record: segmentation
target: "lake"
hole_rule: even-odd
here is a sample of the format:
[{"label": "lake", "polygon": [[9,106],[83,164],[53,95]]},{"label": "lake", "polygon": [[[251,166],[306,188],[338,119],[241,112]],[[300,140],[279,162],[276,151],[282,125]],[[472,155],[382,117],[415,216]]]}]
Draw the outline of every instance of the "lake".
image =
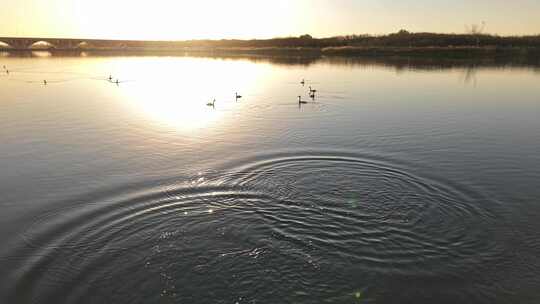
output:
[{"label": "lake", "polygon": [[[0,62],[0,126],[0,303],[473,303],[539,303],[540,278],[540,66],[524,63],[481,63],[400,59],[379,59],[160,55],[98,55],[56,56],[42,51],[24,56],[2,53]],[[314,100],[309,97],[309,86],[317,90]]]}]

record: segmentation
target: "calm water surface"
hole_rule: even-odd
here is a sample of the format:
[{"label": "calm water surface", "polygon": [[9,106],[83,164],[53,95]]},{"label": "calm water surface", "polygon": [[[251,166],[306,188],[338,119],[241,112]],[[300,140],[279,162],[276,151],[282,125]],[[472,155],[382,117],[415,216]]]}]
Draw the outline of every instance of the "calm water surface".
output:
[{"label": "calm water surface", "polygon": [[[28,59],[4,54],[0,61],[10,72],[0,71],[0,303],[535,303],[540,300],[540,69],[530,66],[421,64],[330,59],[321,60],[245,58],[210,58],[178,56],[50,57],[44,52]],[[314,101],[307,96],[309,85],[319,91]],[[297,95],[311,103],[299,106]],[[215,98],[215,108],[205,105]],[[118,85],[106,80],[111,75]],[[244,95],[237,102],[234,93]]]}]

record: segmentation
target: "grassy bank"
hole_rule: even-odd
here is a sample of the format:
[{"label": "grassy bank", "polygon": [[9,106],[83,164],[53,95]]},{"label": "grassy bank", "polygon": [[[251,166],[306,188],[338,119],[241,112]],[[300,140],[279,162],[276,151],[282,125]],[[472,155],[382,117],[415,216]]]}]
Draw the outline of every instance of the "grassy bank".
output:
[{"label": "grassy bank", "polygon": [[[292,37],[265,39],[238,40],[234,39],[210,40],[158,41],[126,40],[111,40],[77,39],[84,42],[80,45],[75,46],[82,49],[99,50],[105,49],[110,50],[139,50],[143,49],[157,51],[164,50],[186,50],[193,51],[223,50],[241,52],[297,52],[322,51],[361,54],[371,53],[375,50],[383,50],[387,52],[402,52],[406,50],[411,53],[428,52],[477,53],[481,50],[489,52],[504,50],[510,50],[536,48],[540,48],[540,35],[526,36],[503,36],[483,34],[452,34],[430,33],[412,33],[402,30],[398,32],[386,35],[351,35],[322,38],[315,38],[309,35],[304,35],[297,37]],[[8,46],[7,44],[0,44],[0,48]],[[54,48],[54,44],[49,46]]]},{"label": "grassy bank", "polygon": [[456,47],[396,47],[380,46],[376,47],[370,46],[339,46],[337,47],[263,47],[259,48],[251,47],[238,48],[240,47],[200,48],[185,48],[184,51],[192,53],[202,52],[203,53],[220,53],[245,54],[280,55],[321,56],[369,57],[382,56],[417,57],[469,58],[510,57],[517,57],[540,58],[540,47],[500,47],[494,46],[474,47],[470,46]]},{"label": "grassy bank", "polygon": [[325,56],[328,57],[338,56],[343,57],[404,57],[466,59],[501,58],[524,58],[532,60],[540,60],[540,47],[499,47],[495,46],[475,47],[392,47],[381,46],[379,47],[361,46],[339,46],[337,47],[216,47],[185,47],[181,48],[155,47],[135,47],[118,49],[116,48],[87,48],[66,50],[58,49],[44,49],[22,50],[15,51],[7,49],[3,50],[5,52],[32,52],[47,51],[52,53],[83,52],[91,52],[95,53],[102,52],[145,53],[168,54],[178,54],[182,55],[191,54],[219,55],[224,54],[233,56],[238,55],[290,56],[319,57]]},{"label": "grassy bank", "polygon": [[344,47],[331,47],[320,49],[323,54],[329,56],[379,56],[424,57],[459,58],[478,58],[501,57],[512,57],[535,58],[540,58],[540,47],[499,47],[495,46],[475,47],[374,47],[352,46],[346,46]]},{"label": "grassy bank", "polygon": [[[84,45],[74,49],[60,49],[51,45],[45,50],[58,53],[63,52],[107,52],[158,53],[219,55],[223,54],[232,56],[245,55],[282,56],[327,57],[337,56],[346,57],[401,57],[467,59],[517,58],[533,61],[538,61],[540,57],[540,35],[534,36],[503,36],[479,34],[449,34],[427,33],[410,33],[403,30],[397,33],[379,36],[363,35],[354,35],[324,38],[314,38],[308,35],[297,37],[266,39],[240,40],[202,40],[168,41],[114,41],[88,40]],[[4,47],[4,51],[15,52],[8,48]],[[23,51],[37,51],[40,49],[28,49]],[[113,47],[120,44],[122,47]]]}]

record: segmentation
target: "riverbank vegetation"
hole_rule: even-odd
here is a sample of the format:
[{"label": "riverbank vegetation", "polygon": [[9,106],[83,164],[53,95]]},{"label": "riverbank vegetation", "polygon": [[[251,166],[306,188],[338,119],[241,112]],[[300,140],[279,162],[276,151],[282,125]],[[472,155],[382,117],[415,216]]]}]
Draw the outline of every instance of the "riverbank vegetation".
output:
[{"label": "riverbank vegetation", "polygon": [[200,40],[184,41],[178,42],[178,46],[191,47],[254,47],[258,48],[269,47],[302,47],[306,48],[347,47],[459,47],[540,47],[540,35],[532,36],[502,36],[476,33],[466,34],[413,33],[403,30],[399,31],[399,32],[387,35],[376,36],[370,35],[353,35],[339,36],[327,38],[315,38],[309,35],[303,35],[299,37],[276,38],[272,39],[236,40]]},{"label": "riverbank vegetation", "polygon": [[[257,54],[272,55],[281,54],[290,55],[321,56],[416,56],[463,58],[488,57],[515,57],[540,58],[540,35],[532,36],[503,36],[484,34],[478,31],[471,31],[467,34],[412,33],[405,30],[396,33],[378,36],[370,35],[350,35],[325,38],[315,38],[307,34],[297,37],[291,37],[267,39],[239,40],[198,40],[176,41],[124,41],[120,43],[102,40],[89,40],[77,46],[76,50],[95,51],[169,51],[215,53]],[[52,45],[39,46],[35,49],[63,50]]]}]

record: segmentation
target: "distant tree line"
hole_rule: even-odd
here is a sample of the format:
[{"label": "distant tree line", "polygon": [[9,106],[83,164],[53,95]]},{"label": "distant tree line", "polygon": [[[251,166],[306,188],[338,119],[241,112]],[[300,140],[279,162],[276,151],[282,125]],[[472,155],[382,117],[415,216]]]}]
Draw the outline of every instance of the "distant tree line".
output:
[{"label": "distant tree line", "polygon": [[540,35],[532,36],[502,36],[486,34],[481,33],[476,30],[467,34],[412,33],[405,30],[398,31],[400,32],[379,36],[369,35],[349,35],[326,38],[314,38],[308,34],[297,37],[292,37],[268,39],[240,40],[201,40],[181,41],[177,42],[178,46],[185,47],[252,47],[263,48],[276,47],[280,48],[287,47],[309,47],[318,48],[347,46],[360,47],[470,47],[472,46],[477,47],[492,46],[501,47],[540,47]]},{"label": "distant tree line", "polygon": [[471,26],[465,34],[415,33],[403,30],[387,35],[376,35],[360,34],[348,35],[325,38],[315,38],[307,34],[296,37],[288,37],[268,39],[236,40],[198,40],[176,41],[121,41],[117,43],[106,40],[89,40],[82,46],[76,46],[82,49],[142,49],[187,49],[191,51],[202,50],[202,51],[227,49],[233,51],[234,49],[271,52],[312,52],[316,53],[325,52],[363,51],[367,49],[382,50],[389,50],[393,49],[400,52],[406,52],[414,49],[418,50],[429,51],[428,49],[443,48],[456,53],[458,48],[476,52],[492,48],[500,50],[508,50],[540,53],[540,35],[532,36],[503,36],[483,34],[483,26]]}]

